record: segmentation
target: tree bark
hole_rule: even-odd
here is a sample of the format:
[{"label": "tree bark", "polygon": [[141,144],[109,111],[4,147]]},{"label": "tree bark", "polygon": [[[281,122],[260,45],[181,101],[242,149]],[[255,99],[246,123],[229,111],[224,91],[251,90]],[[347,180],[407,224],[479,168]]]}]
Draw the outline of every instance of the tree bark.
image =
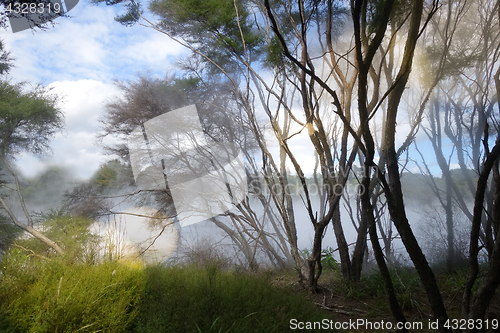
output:
[{"label": "tree bark", "polygon": [[[443,325],[448,318],[446,310],[434,275],[415,237],[407,219],[404,204],[398,163],[398,159],[395,148],[395,144],[396,122],[400,100],[406,86],[412,66],[414,52],[419,33],[419,28],[423,10],[423,0],[417,0],[412,2],[412,10],[409,29],[406,42],[402,63],[394,85],[393,90],[389,93],[388,100],[386,124],[382,152],[386,161],[387,171],[389,182],[385,182],[384,190],[385,192],[391,217],[400,235],[404,245],[411,259],[414,264],[421,281],[426,291],[434,317],[439,321],[439,329],[444,332],[448,331]],[[381,175],[381,179],[385,176]]]}]

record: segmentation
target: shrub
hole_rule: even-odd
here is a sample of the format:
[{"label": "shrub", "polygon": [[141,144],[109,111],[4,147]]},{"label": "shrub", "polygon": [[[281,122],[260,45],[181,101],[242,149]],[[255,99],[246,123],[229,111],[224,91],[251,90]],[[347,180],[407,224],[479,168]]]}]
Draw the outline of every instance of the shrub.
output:
[{"label": "shrub", "polygon": [[0,292],[3,302],[3,310],[7,315],[12,325],[22,332],[89,332],[104,330],[108,332],[122,332],[134,316],[137,311],[144,284],[143,271],[111,262],[104,263],[92,266],[81,264],[68,264],[59,260],[52,260],[48,262],[38,262],[36,274],[27,270],[14,274],[8,272],[4,273],[0,287]]},{"label": "shrub", "polygon": [[45,232],[61,244],[65,251],[64,256],[57,256],[45,245],[34,239],[18,239],[12,248],[2,258],[0,281],[1,321],[6,322],[17,331],[26,332],[93,332],[101,330],[108,332],[122,332],[136,314],[144,288],[144,272],[141,266],[126,266],[116,262],[105,262],[97,264],[92,255],[92,236],[87,232],[88,220],[60,215],[44,223]]},{"label": "shrub", "polygon": [[93,239],[87,232],[88,221],[64,216],[56,216],[44,223],[45,233],[51,233],[65,251],[64,255],[57,255],[48,247],[36,240],[30,239],[18,239],[2,258],[0,278],[0,326],[3,332],[139,332],[281,332],[288,329],[291,319],[302,321],[320,321],[329,315],[304,300],[304,296],[286,289],[273,287],[270,282],[270,276],[245,274],[224,270],[224,266],[210,255],[204,260],[191,265],[170,267],[160,266],[145,267],[139,262],[108,261],[98,262],[91,256]]}]

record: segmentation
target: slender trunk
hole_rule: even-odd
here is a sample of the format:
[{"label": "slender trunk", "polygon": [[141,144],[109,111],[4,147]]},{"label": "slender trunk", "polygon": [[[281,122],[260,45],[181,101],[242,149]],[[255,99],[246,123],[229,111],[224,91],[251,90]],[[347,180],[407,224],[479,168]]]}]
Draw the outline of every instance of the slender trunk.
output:
[{"label": "slender trunk", "polygon": [[[377,227],[374,214],[374,208],[371,203],[370,198],[370,192],[368,189],[361,194],[362,212],[362,219],[367,220],[369,225],[369,232],[375,258],[381,274],[383,278],[386,292],[387,292],[388,299],[391,311],[395,319],[399,322],[406,323],[406,319],[400,306],[397,299],[391,277],[384,258],[383,252],[378,239],[377,231]],[[363,186],[367,187],[370,183],[369,177],[364,177],[363,181]],[[408,332],[405,328],[402,332]]]},{"label": "slender trunk", "polygon": [[389,178],[389,184],[386,183],[386,194],[390,215],[400,235],[404,245],[416,269],[420,279],[425,289],[434,317],[439,320],[439,327],[441,331],[447,332],[443,325],[448,318],[441,294],[434,275],[414,235],[405,213],[399,173],[395,151],[387,159],[387,167]]},{"label": "slender trunk", "polygon": [[[481,320],[485,318],[487,308],[488,308],[497,288],[500,284],[500,240],[500,232],[496,232],[496,241],[489,260],[489,268],[478,289],[475,293],[470,303],[470,309],[467,318],[470,319]],[[495,192],[500,191],[500,183],[495,182]],[[495,167],[498,167],[498,157],[495,163]],[[495,206],[500,205],[500,202],[495,202]],[[478,187],[477,193],[482,192]],[[469,288],[469,281],[467,281],[467,288]],[[500,154],[499,152],[495,152],[496,156]]]},{"label": "slender trunk", "polygon": [[[477,291],[475,293],[472,299],[469,313],[467,317],[469,319],[484,319],[485,317],[486,311],[495,293],[497,288],[500,284],[500,242],[497,241],[493,250],[488,271]],[[497,234],[497,238],[499,240],[500,234]]]},{"label": "slender trunk", "polygon": [[352,272],[351,261],[349,255],[349,248],[346,240],[344,234],[341,222],[340,215],[340,207],[337,207],[332,217],[332,222],[334,233],[336,238],[337,244],[339,250],[341,271],[344,279],[352,279]]},{"label": "slender trunk", "polygon": [[359,223],[358,229],[358,233],[355,247],[354,252],[352,258],[352,281],[359,281],[361,276],[363,260],[365,253],[366,249],[368,226],[366,219],[362,218]]},{"label": "slender trunk", "polygon": [[2,156],[1,158],[4,164],[14,178],[15,182],[16,189],[20,202],[22,208],[28,223],[29,224],[25,224],[19,221],[10,208],[0,195],[0,203],[11,219],[14,225],[27,232],[47,245],[53,249],[59,254],[63,254],[64,252],[57,243],[51,240],[44,235],[33,227],[33,222],[25,204],[24,200],[19,183],[17,175],[15,171],[6,160],[5,156]]},{"label": "slender trunk", "polygon": [[[311,255],[308,259],[309,275],[309,287],[311,292],[316,293],[318,290],[318,280],[321,275],[322,271],[321,257],[322,245],[323,233],[326,226],[321,223],[317,223],[313,226],[315,227],[315,232],[312,251]],[[317,271],[315,270],[317,265]]]},{"label": "slender trunk", "polygon": [[55,242],[51,240],[37,230],[30,226],[22,223],[19,221],[10,209],[1,196],[0,197],[0,203],[11,219],[14,225],[27,232],[53,249],[59,254],[65,254],[61,247]]},{"label": "slender trunk", "polygon": [[[487,184],[490,173],[494,163],[498,163],[497,159],[500,155],[500,144],[498,143],[499,137],[497,137],[497,143],[487,158],[484,164],[478,180],[473,212],[473,221],[471,229],[469,249],[469,263],[470,269],[468,277],[464,287],[464,292],[462,300],[462,315],[467,316],[472,316],[471,309],[471,300],[472,288],[476,280],[479,273],[479,265],[478,260],[479,248],[479,244],[478,244],[480,231],[482,214],[485,194],[487,188]],[[492,270],[492,268],[496,269],[497,263],[490,259],[490,269],[488,275]],[[496,282],[494,279],[489,282],[493,286]],[[497,244],[495,244],[495,249],[499,246],[497,237]],[[494,258],[498,261],[500,258],[497,256]],[[476,310],[475,312],[481,312]],[[479,319],[483,317],[478,317]]]},{"label": "slender trunk", "polygon": [[[305,265],[303,260],[299,252],[297,242],[297,234],[293,204],[293,200],[290,194],[285,190],[283,192],[286,210],[283,223],[287,234],[290,245],[291,254],[293,258],[295,263],[295,267],[301,281],[303,279],[309,280],[309,271]],[[281,181],[284,190],[288,188],[288,181],[285,163],[286,159],[286,153],[283,147],[281,145],[280,150],[280,161]]]},{"label": "slender trunk", "polygon": [[386,196],[390,215],[401,237],[403,243],[416,269],[422,283],[426,291],[434,317],[439,321],[439,329],[443,332],[450,331],[443,326],[448,318],[441,294],[433,273],[414,235],[406,215],[404,204],[397,156],[395,146],[396,122],[398,111],[400,101],[408,80],[412,66],[413,57],[418,36],[423,9],[423,0],[415,0],[412,4],[412,12],[409,25],[409,29],[402,61],[393,89],[389,94],[388,99],[385,134],[383,141],[382,153],[386,160],[387,172],[389,183],[385,181],[384,175],[380,175],[380,179],[384,182],[384,189]]},{"label": "slender trunk", "polygon": [[453,270],[455,257],[454,244],[454,230],[453,215],[452,202],[452,198],[451,181],[452,183],[451,175],[448,174],[446,178],[446,205],[445,209],[446,213],[447,238],[448,247],[447,252],[447,258],[446,263],[448,272],[451,272]]}]

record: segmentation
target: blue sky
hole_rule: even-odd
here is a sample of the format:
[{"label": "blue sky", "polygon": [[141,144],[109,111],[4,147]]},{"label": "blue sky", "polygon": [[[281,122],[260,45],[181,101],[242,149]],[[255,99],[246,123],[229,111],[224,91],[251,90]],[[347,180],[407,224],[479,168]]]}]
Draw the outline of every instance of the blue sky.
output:
[{"label": "blue sky", "polygon": [[[80,0],[77,6],[69,13],[70,17],[56,18],[56,26],[46,31],[26,31],[13,34],[9,31],[0,31],[0,37],[15,59],[15,67],[11,72],[11,80],[16,81],[27,81],[46,85],[63,98],[62,109],[65,115],[66,123],[64,131],[56,136],[52,143],[52,154],[40,158],[26,154],[18,159],[17,165],[25,176],[31,177],[41,172],[51,165],[58,165],[68,169],[77,177],[82,179],[90,177],[104,161],[111,159],[96,144],[96,135],[99,129],[98,119],[103,113],[105,103],[120,93],[113,84],[114,80],[133,80],[139,72],[149,71],[156,75],[161,76],[175,71],[175,61],[180,56],[189,54],[184,48],[158,31],[139,25],[126,27],[114,21],[114,17],[123,10],[121,6],[91,5],[89,0]],[[310,142],[305,132],[295,137],[290,143],[304,168],[312,171],[314,164]],[[431,168],[439,174],[429,143],[422,132],[417,136],[424,154],[429,154]],[[410,127],[399,121],[397,134],[399,143],[403,141]],[[417,170],[413,165],[413,172]]]},{"label": "blue sky", "polygon": [[174,62],[186,50],[157,31],[138,25],[126,27],[114,21],[114,16],[122,10],[119,6],[91,5],[88,0],[80,0],[77,6],[69,12],[71,17],[55,19],[56,26],[46,31],[26,31],[13,34],[9,31],[0,30],[0,37],[15,60],[15,68],[10,72],[12,82],[26,81],[36,84],[41,82],[63,98],[62,109],[65,115],[66,123],[65,130],[54,138],[50,155],[39,158],[29,155],[25,155],[18,159],[18,165],[24,175],[33,176],[51,165],[58,165],[68,168],[79,178],[89,178],[109,156],[104,156],[101,149],[95,145],[99,118],[103,112],[105,103],[119,93],[113,83],[114,79],[125,80],[134,79],[139,72],[150,71],[155,75],[165,75],[165,73],[175,71]]}]

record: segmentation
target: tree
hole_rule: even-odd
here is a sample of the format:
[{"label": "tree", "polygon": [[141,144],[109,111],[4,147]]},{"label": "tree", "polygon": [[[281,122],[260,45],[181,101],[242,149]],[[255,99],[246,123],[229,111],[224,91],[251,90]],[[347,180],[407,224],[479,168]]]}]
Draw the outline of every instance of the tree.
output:
[{"label": "tree", "polygon": [[[269,2],[207,2],[153,1],[150,9],[161,17],[159,24],[147,23],[190,49],[209,67],[224,74],[230,81],[233,90],[252,123],[253,131],[266,162],[264,177],[270,190],[275,188],[273,179],[276,174],[283,189],[289,184],[285,164],[288,159],[299,177],[304,196],[304,203],[315,232],[312,252],[305,269],[296,249],[296,232],[292,199],[287,193],[271,192],[285,228],[299,274],[308,279],[311,290],[317,290],[317,282],[321,274],[321,250],[324,232],[332,219],[341,257],[341,265],[344,276],[356,280],[360,277],[366,246],[367,225],[365,219],[361,219],[352,266],[349,257],[349,251],[340,222],[339,203],[341,195],[333,190],[344,185],[357,152],[363,145],[351,124],[350,108],[354,85],[359,76],[356,68],[350,61],[346,61],[347,72],[339,70],[337,53],[332,46],[333,20],[346,14],[347,10],[330,2],[323,4],[301,1],[289,8],[278,3],[271,8]],[[313,207],[303,169],[287,141],[305,129],[308,131],[311,144],[317,156],[323,187],[322,201],[318,207]],[[326,30],[328,48],[326,54],[337,83],[341,82],[342,102],[330,87],[315,74],[315,66],[306,44],[313,28]],[[280,145],[279,164],[275,162],[262,138],[262,125],[256,121],[256,100],[269,118],[272,131]],[[323,94],[328,94],[337,109],[336,114],[341,118],[340,127],[334,127],[328,114],[329,108],[322,106]],[[341,128],[342,134],[340,153],[331,153],[336,144],[332,128]],[[257,71],[261,63],[272,73],[273,85],[267,83]],[[299,96],[299,104],[303,113],[292,112],[296,102],[295,91]],[[356,144],[350,152],[348,145],[349,135],[355,138]],[[142,17],[135,7],[128,7],[137,14],[127,16],[136,20]],[[337,159],[341,168],[337,174],[334,166]],[[379,90],[375,88],[373,102],[377,101]],[[292,131],[292,125],[299,125],[302,129],[298,131]],[[354,67],[354,75],[345,74]],[[327,18],[318,13],[327,11]],[[253,17],[248,13],[254,13],[260,17]],[[290,96],[288,90],[294,91]]]},{"label": "tree", "polygon": [[[136,13],[128,16],[163,33],[189,49],[210,68],[226,76],[242,108],[246,111],[261,151],[265,176],[270,188],[276,178],[282,185],[288,182],[286,162],[292,165],[302,186],[304,204],[315,232],[312,255],[307,259],[308,269],[304,271],[301,261],[296,259],[297,270],[308,278],[311,290],[315,291],[321,271],[321,243],[327,226],[332,220],[341,256],[342,272],[356,280],[360,277],[368,236],[384,281],[392,313],[400,321],[406,321],[396,297],[384,255],[378,240],[377,220],[381,216],[379,208],[385,205],[422,282],[434,316],[439,322],[441,331],[448,331],[444,326],[447,314],[434,274],[410,225],[403,196],[401,177],[406,162],[404,157],[423,122],[427,105],[438,84],[445,82],[451,71],[465,69],[470,58],[476,58],[478,67],[463,76],[462,80],[471,91],[468,95],[474,106],[470,125],[464,117],[458,116],[458,121],[470,134],[468,138],[473,144],[473,162],[481,166],[477,187],[468,180],[476,201],[472,217],[470,249],[470,275],[464,295],[465,313],[472,318],[481,319],[493,291],[498,284],[496,242],[490,242],[491,267],[483,286],[471,302],[471,291],[479,270],[477,259],[483,221],[488,225],[491,240],[497,236],[496,218],[486,219],[483,207],[490,173],[498,179],[497,144],[490,150],[490,145],[494,140],[488,128],[496,127],[491,133],[497,133],[498,117],[489,115],[495,98],[478,94],[478,90],[489,91],[487,83],[499,81],[497,72],[498,40],[490,27],[497,27],[498,0],[476,5],[491,13],[481,12],[481,35],[461,42],[484,42],[471,53],[462,51],[455,39],[456,32],[464,28],[462,17],[472,3],[465,1],[398,1],[354,0],[345,8],[330,1],[322,2],[301,0],[291,3],[276,1],[254,1],[212,2],[164,0],[151,2],[151,10],[161,18],[156,24],[143,17],[137,7],[128,7]],[[344,184],[357,155],[362,169],[360,183],[364,191],[359,196],[361,218],[357,226],[357,240],[351,261],[347,245],[342,242],[341,222],[336,218],[340,196],[330,191],[335,186]],[[317,175],[321,174],[323,189],[321,207],[312,207],[302,164],[297,158],[289,141],[303,130],[307,130],[310,142],[318,160]],[[296,240],[292,199],[285,193],[275,192],[272,197],[285,227],[290,245]],[[435,61],[429,63],[428,82],[416,88],[411,76],[419,46],[434,48]],[[255,103],[259,106],[280,148],[279,154],[271,154],[263,137],[263,124],[255,120],[258,113]],[[346,47],[332,37],[336,20],[342,18],[349,23]],[[402,143],[396,140],[396,132],[405,130],[397,122],[404,117],[411,124]],[[493,217],[496,209],[497,182],[493,182],[489,207]],[[411,105],[406,100],[412,92],[418,92],[418,102]],[[450,244],[454,239],[452,225],[448,219]],[[448,208],[453,199],[448,196],[443,205]],[[484,53],[485,57],[475,57],[475,52]],[[350,12],[350,18],[338,13]],[[449,187],[454,191],[453,182],[448,181]],[[464,152],[456,141],[457,151]],[[438,119],[435,112],[430,119]],[[438,137],[434,142],[439,149]]]},{"label": "tree", "polygon": [[[429,125],[423,128],[432,144],[436,159],[443,175],[445,186],[443,191],[431,176],[431,185],[439,200],[446,216],[448,252],[447,258],[448,270],[452,269],[453,258],[455,250],[455,238],[453,206],[458,207],[471,223],[469,246],[469,277],[465,287],[462,303],[462,313],[465,318],[483,318],[489,302],[489,293],[498,285],[495,279],[486,279],[481,285],[481,292],[473,293],[472,286],[479,273],[478,256],[482,253],[488,258],[489,268],[483,273],[494,277],[497,264],[493,255],[497,240],[497,225],[498,217],[495,212],[497,205],[498,161],[494,162],[495,148],[490,148],[490,144],[495,144],[498,133],[498,114],[495,112],[498,100],[498,89],[495,76],[499,73],[498,65],[499,47],[499,1],[470,2],[466,1],[450,1],[446,3],[449,13],[455,11],[460,14],[453,17],[449,15],[438,15],[431,23],[430,37],[435,37],[433,42],[427,45],[426,56],[433,70],[440,59],[439,50],[446,49],[448,54],[443,67],[443,76],[433,93],[428,114]],[[451,171],[452,157],[458,162],[459,169]],[[445,149],[445,143],[451,143],[451,148]],[[430,171],[424,159],[424,166],[430,175]],[[469,198],[475,198],[472,209]],[[463,180],[461,185],[459,179]]]},{"label": "tree", "polygon": [[[231,92],[226,89],[223,82],[219,82],[212,77],[210,83],[195,77],[195,70],[199,75],[202,69],[193,66],[193,77],[156,79],[141,75],[136,81],[124,82],[118,84],[124,93],[123,98],[117,98],[108,104],[102,119],[103,129],[102,138],[112,136],[119,139],[118,145],[106,146],[107,151],[119,154],[125,163],[131,163],[126,141],[131,132],[139,126],[156,117],[183,106],[196,102],[205,137],[213,148],[220,142],[232,142],[234,147],[220,150],[218,154],[235,156],[235,148],[240,149],[248,158],[250,168],[253,160],[251,154],[256,145],[242,115],[234,106],[234,99]],[[282,231],[274,221],[273,215],[268,211],[269,201],[261,191],[257,196],[270,222],[265,224],[255,211],[253,203],[247,198],[236,205],[237,210],[229,211],[218,217],[214,217],[210,220],[225,232],[239,249],[252,269],[258,268],[257,256],[260,251],[269,258],[270,263],[282,268],[287,266],[290,255],[287,244],[283,240]],[[140,200],[149,200],[154,197],[152,204],[172,216],[176,215],[170,189],[155,191],[138,191],[135,195],[125,194]],[[169,171],[180,166],[170,165],[170,161],[183,164],[183,169],[190,168],[202,176],[207,165],[198,165],[186,159],[181,150],[179,153],[169,152],[174,155],[164,159],[164,170]],[[250,187],[255,190],[258,182],[254,177],[255,173],[248,171]],[[205,152],[197,150],[197,154],[201,159]],[[195,139],[196,134],[182,133]],[[226,223],[221,221],[222,216],[226,218]],[[212,156],[203,156],[212,161]],[[167,171],[167,182],[169,177]]]},{"label": "tree", "polygon": [[12,66],[12,62],[13,60],[9,52],[4,49],[4,44],[3,40],[0,39],[0,76],[5,76],[3,75],[8,74]]},{"label": "tree", "polygon": [[[0,198],[0,204],[7,214],[13,224],[48,245],[59,253],[63,252],[59,245],[46,237],[34,227],[32,219],[27,209],[16,172],[10,163],[16,155],[22,152],[31,152],[37,154],[41,154],[49,148],[49,140],[63,126],[63,116],[57,105],[58,98],[40,85],[28,91],[23,84],[11,84],[5,81],[0,81],[0,151],[1,169],[6,170],[12,179],[2,178],[2,187],[17,196],[24,215],[25,222],[16,216],[10,207],[4,193]],[[8,181],[14,182],[14,189],[8,185]]]}]

